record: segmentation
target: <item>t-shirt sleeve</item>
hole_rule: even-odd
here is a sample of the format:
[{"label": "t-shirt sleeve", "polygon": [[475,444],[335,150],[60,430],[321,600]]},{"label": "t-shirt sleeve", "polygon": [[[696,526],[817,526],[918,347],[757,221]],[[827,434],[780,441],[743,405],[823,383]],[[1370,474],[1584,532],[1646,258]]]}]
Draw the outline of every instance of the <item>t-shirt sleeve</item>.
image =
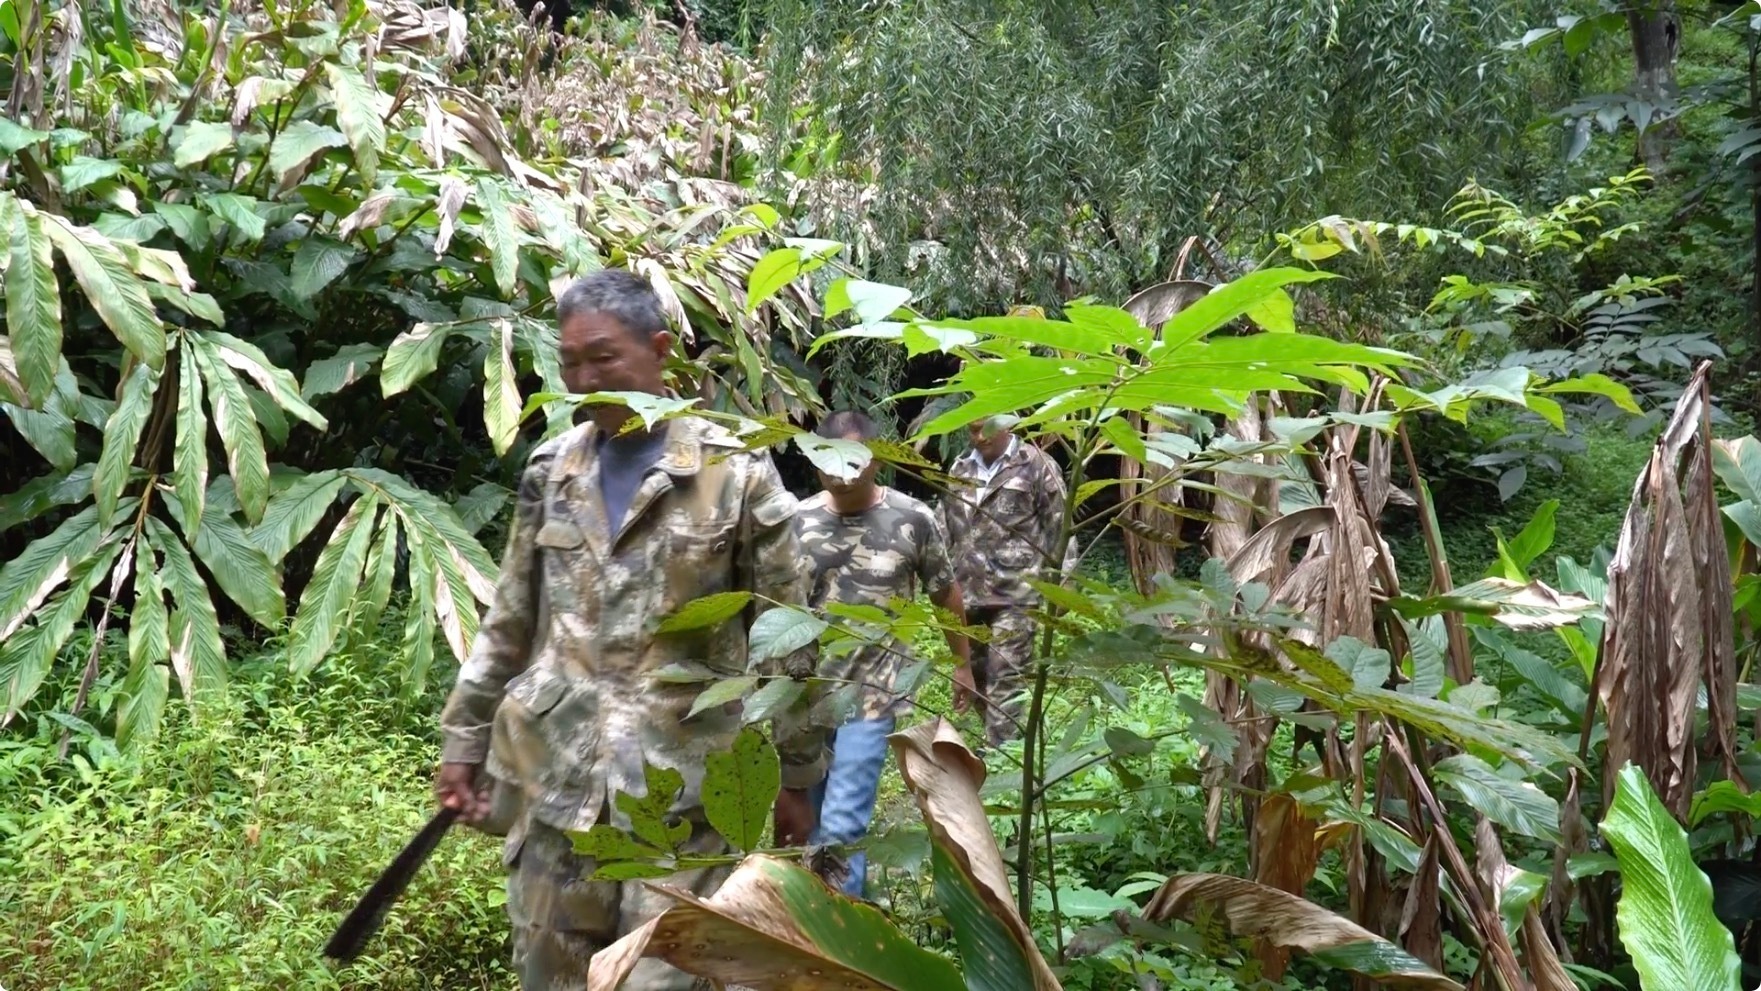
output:
[{"label": "t-shirt sleeve", "polygon": [[945,534],[936,514],[925,512],[920,517],[917,528],[921,536],[918,556],[918,575],[926,592],[932,595],[941,593],[954,583],[955,576]]}]

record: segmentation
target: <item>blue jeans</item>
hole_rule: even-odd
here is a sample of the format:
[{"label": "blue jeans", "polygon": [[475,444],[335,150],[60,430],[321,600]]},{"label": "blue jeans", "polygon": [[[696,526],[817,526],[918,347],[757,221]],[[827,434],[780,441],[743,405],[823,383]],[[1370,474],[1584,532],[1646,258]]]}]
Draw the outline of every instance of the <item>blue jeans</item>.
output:
[{"label": "blue jeans", "polygon": [[[836,731],[832,758],[825,777],[813,790],[812,797],[817,813],[817,823],[810,838],[813,844],[845,844],[857,842],[866,835],[875,806],[879,782],[888,754],[887,737],[893,732],[896,721],[892,716],[879,719],[850,722]],[[843,886],[845,893],[862,898],[865,888],[866,854],[855,850],[849,856],[850,875]]]}]

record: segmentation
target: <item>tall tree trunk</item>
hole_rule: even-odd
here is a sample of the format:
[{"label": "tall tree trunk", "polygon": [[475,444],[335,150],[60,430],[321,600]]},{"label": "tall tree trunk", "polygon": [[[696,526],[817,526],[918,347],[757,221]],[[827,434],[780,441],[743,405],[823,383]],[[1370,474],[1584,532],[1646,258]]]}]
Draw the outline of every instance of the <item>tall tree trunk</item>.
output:
[{"label": "tall tree trunk", "polygon": [[[1653,109],[1644,119],[1634,123],[1647,124],[1656,113],[1673,110],[1677,95],[1675,64],[1680,28],[1674,0],[1655,0],[1638,4],[1627,13],[1634,58],[1635,74],[1634,95]],[[1648,168],[1655,174],[1664,171],[1666,146],[1675,131],[1674,122],[1670,122],[1646,127],[1640,132],[1638,150]]]}]

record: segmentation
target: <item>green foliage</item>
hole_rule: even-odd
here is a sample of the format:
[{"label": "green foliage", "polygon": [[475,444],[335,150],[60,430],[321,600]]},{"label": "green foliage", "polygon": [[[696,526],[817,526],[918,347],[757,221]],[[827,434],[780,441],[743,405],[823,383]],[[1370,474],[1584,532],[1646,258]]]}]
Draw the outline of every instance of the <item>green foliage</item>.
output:
[{"label": "green foliage", "polygon": [[1739,987],[1740,962],[1730,933],[1713,914],[1711,885],[1692,860],[1685,833],[1654,795],[1642,769],[1629,764],[1620,769],[1614,800],[1601,829],[1619,859],[1622,883],[1618,914],[1621,935],[1645,988],[1684,988],[1699,991],[1729,991]]}]

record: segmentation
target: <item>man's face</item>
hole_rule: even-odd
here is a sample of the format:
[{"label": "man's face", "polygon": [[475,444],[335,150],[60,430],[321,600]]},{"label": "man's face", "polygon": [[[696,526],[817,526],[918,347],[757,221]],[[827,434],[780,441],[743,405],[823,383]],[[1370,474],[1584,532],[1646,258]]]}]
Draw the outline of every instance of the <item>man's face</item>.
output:
[{"label": "man's face", "polygon": [[982,420],[969,425],[969,434],[971,445],[987,463],[995,462],[1007,448],[1011,435],[1009,430],[995,429],[987,433],[987,426]]},{"label": "man's face", "polygon": [[671,335],[663,332],[647,340],[609,315],[601,312],[575,313],[559,327],[559,356],[564,384],[573,392],[580,394],[617,391],[663,393],[665,360],[670,352]]},{"label": "man's face", "polygon": [[[879,460],[871,457],[860,473],[850,478],[840,478],[815,469],[822,487],[834,495],[842,496],[852,492],[865,490],[872,484],[880,466]],[[839,439],[856,443],[862,443],[860,435],[852,432]]]}]

